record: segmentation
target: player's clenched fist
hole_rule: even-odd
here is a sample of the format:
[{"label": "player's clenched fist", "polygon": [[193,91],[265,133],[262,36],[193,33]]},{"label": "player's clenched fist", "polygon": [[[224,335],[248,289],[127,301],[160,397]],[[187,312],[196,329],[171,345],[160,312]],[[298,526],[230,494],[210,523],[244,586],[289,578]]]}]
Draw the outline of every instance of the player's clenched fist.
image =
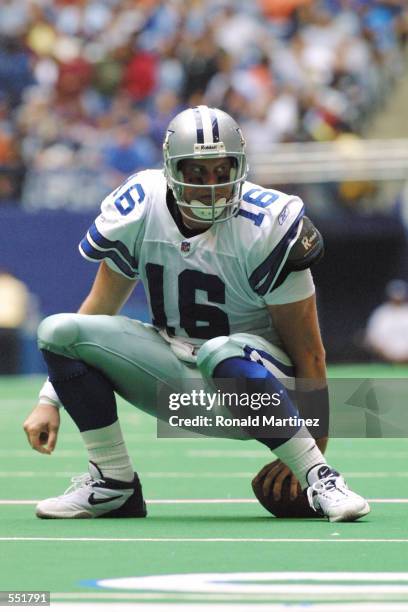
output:
[{"label": "player's clenched fist", "polygon": [[51,404],[46,404],[42,403],[37,405],[25,421],[23,427],[32,448],[43,454],[51,454],[55,448],[60,424],[60,417],[58,408]]}]

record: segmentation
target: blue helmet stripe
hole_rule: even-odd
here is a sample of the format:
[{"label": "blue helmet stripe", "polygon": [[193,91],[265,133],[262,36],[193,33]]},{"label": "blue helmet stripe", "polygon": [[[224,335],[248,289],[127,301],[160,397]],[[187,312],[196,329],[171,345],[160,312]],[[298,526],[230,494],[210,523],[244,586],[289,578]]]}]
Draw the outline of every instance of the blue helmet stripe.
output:
[{"label": "blue helmet stripe", "polygon": [[212,109],[209,109],[212,126],[213,143],[214,142],[219,142],[220,138],[219,133],[219,127],[217,118],[215,110],[211,108]]},{"label": "blue helmet stripe", "polygon": [[193,108],[196,125],[197,135],[197,143],[204,143],[204,132],[202,118],[201,113],[198,107]]}]

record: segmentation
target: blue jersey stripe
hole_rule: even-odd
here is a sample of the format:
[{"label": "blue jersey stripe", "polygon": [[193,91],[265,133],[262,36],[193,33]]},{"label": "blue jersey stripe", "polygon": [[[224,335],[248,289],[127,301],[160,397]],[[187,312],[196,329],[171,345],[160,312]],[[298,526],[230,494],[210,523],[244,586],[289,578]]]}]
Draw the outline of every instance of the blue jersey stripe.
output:
[{"label": "blue jersey stripe", "polygon": [[108,250],[100,251],[94,248],[85,237],[80,244],[80,248],[86,256],[93,260],[98,261],[108,258],[112,260],[116,265],[123,273],[125,275],[131,279],[135,279],[137,273],[130,268],[121,258],[116,251],[112,250]]},{"label": "blue jersey stripe", "polygon": [[213,143],[214,142],[219,142],[220,138],[219,133],[219,126],[215,110],[211,108],[212,109],[209,109],[212,126]]},{"label": "blue jersey stripe", "polygon": [[268,275],[261,285],[256,290],[259,295],[263,296],[270,292],[274,287],[274,280],[276,279],[282,260],[285,255],[290,243],[296,235],[297,230],[297,226],[288,234],[284,242],[280,253],[272,267]]},{"label": "blue jersey stripe", "polygon": [[196,125],[197,135],[197,143],[204,143],[204,132],[202,118],[201,113],[198,107],[193,108]]},{"label": "blue jersey stripe", "polygon": [[89,229],[89,233],[92,239],[100,248],[105,249],[116,249],[120,254],[124,258],[131,268],[137,270],[138,266],[138,262],[131,254],[126,246],[123,242],[117,240],[113,241],[106,238],[99,232],[94,222]]},{"label": "blue jersey stripe", "polygon": [[254,271],[249,278],[249,284],[254,291],[260,295],[265,295],[269,290],[282,262],[290,243],[296,235],[298,228],[298,226],[304,214],[304,209],[302,208],[289,230],[268,256]]}]

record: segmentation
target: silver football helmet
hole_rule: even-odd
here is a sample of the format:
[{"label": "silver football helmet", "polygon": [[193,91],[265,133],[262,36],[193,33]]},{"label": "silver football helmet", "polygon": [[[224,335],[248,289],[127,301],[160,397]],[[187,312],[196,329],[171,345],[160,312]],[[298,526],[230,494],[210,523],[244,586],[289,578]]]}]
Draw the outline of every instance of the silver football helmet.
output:
[{"label": "silver football helmet", "polygon": [[[222,110],[202,105],[182,111],[169,124],[163,145],[164,169],[167,182],[173,193],[178,206],[182,208],[189,217],[192,211],[195,221],[207,224],[224,221],[235,215],[239,209],[243,183],[246,179],[248,170],[245,152],[245,142],[240,128],[234,119]],[[231,159],[231,167],[228,181],[211,185],[199,183],[186,182],[181,168],[183,160],[192,159],[226,159]],[[185,187],[209,190],[211,197],[206,198],[206,203],[193,199],[189,203],[184,200]],[[227,193],[227,197],[216,197],[221,187]]]}]

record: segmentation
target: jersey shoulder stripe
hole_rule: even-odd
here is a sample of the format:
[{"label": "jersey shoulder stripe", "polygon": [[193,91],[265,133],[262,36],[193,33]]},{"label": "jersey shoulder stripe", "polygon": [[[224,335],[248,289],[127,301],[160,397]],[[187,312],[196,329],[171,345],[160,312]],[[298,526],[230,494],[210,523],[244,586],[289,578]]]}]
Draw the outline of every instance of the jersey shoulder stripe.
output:
[{"label": "jersey shoulder stripe", "polygon": [[98,230],[94,222],[81,242],[79,246],[79,250],[84,257],[89,260],[96,261],[107,258],[114,262],[124,275],[130,278],[136,278],[138,265],[136,259],[133,257],[124,243],[118,240],[110,240],[103,236]]},{"label": "jersey shoulder stripe", "polygon": [[249,283],[251,287],[258,295],[263,296],[270,291],[276,278],[280,271],[286,259],[293,242],[296,238],[301,227],[302,218],[304,214],[304,207],[302,206],[296,217],[280,240],[268,255],[252,273],[249,278]]},{"label": "jersey shoulder stripe", "polygon": [[138,263],[140,247],[144,234],[146,217],[151,206],[151,202],[155,199],[158,192],[164,191],[165,180],[162,170],[147,170],[131,176],[121,185],[106,197],[101,204],[101,212],[89,229],[79,246],[79,250],[82,256],[90,261],[98,262],[105,259],[107,264],[114,270],[131,279],[138,277]]},{"label": "jersey shoulder stripe", "polygon": [[135,279],[137,275],[137,272],[133,271],[121,258],[115,250],[111,249],[102,251],[97,249],[88,241],[87,235],[81,242],[78,247],[81,254],[85,259],[92,261],[98,261],[106,259],[110,259],[120,270],[124,275],[131,279]]},{"label": "jersey shoulder stripe", "polygon": [[96,223],[93,223],[88,232],[93,241],[99,248],[108,250],[109,249],[116,249],[123,258],[129,265],[132,268],[137,272],[138,265],[137,260],[131,254],[129,250],[123,242],[119,240],[110,240],[108,239],[100,233],[96,226]]}]

